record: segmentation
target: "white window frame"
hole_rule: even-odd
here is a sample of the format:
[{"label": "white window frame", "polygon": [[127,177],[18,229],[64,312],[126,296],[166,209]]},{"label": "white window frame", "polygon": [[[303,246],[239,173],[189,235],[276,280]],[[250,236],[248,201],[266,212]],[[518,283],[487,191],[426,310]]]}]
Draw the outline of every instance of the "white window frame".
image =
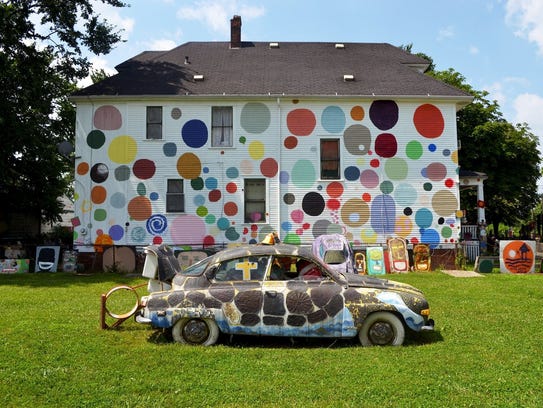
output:
[{"label": "white window frame", "polygon": [[[267,223],[267,182],[265,178],[250,177],[244,179],[244,222],[252,224],[257,223]],[[251,188],[247,183],[256,182],[257,181],[263,183],[261,196],[255,197],[254,196],[248,197],[248,189],[250,193],[252,193]],[[261,215],[261,219],[255,220],[250,215],[255,212],[259,212]]]},{"label": "white window frame", "polygon": [[[166,213],[186,213],[186,204],[184,188],[184,179],[166,179]],[[172,191],[173,190],[177,190],[176,184],[181,186],[181,191]],[[182,208],[180,209],[178,208],[179,204]],[[181,203],[180,203],[176,200],[181,200]]]},{"label": "white window frame", "polygon": [[[161,140],[163,137],[163,106],[146,106],[146,140]],[[160,111],[160,114],[157,112]],[[155,110],[157,111],[155,114]]]},{"label": "white window frame", "polygon": [[212,106],[211,111],[211,147],[233,147],[234,132],[233,131],[233,106]]}]

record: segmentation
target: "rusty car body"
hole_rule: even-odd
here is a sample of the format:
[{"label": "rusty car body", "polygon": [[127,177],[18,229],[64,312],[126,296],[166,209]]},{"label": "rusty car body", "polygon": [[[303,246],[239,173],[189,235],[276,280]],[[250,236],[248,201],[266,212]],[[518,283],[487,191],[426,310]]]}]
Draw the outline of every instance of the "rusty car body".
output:
[{"label": "rusty car body", "polygon": [[222,250],[173,275],[169,274],[168,290],[154,292],[142,298],[142,307],[136,320],[156,328],[171,329],[174,341],[185,344],[213,345],[218,339],[220,333],[231,334],[301,337],[358,338],[362,345],[402,345],[407,331],[433,330],[434,322],[429,317],[429,304],[421,291],[409,285],[373,277],[339,272],[325,265],[305,247],[279,243],[273,245],[251,244]]}]

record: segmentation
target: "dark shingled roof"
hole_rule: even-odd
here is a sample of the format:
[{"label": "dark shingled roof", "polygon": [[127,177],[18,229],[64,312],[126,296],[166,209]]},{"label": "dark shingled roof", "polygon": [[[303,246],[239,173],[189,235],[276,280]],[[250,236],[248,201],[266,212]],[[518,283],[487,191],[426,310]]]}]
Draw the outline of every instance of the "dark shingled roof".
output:
[{"label": "dark shingled roof", "polygon": [[[268,42],[243,42],[241,48],[230,48],[230,42],[188,42],[169,51],[146,51],[116,66],[118,74],[76,92],[73,96],[132,96],[139,95],[158,96],[193,95],[260,96],[264,95],[307,96],[404,97],[440,97],[469,102],[472,96],[420,72],[429,64],[426,60],[386,43],[344,43],[344,48],[336,48],[336,43],[306,42],[290,42],[278,43],[278,48],[272,48]],[[344,75],[354,75],[354,81],[344,81]],[[196,81],[193,75],[203,75],[203,80]]]}]

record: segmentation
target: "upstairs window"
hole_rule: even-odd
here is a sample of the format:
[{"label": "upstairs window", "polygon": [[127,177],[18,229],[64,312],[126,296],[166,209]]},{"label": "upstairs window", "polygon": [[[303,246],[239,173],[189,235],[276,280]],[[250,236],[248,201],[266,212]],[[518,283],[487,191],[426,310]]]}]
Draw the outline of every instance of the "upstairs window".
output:
[{"label": "upstairs window", "polygon": [[219,107],[212,107],[212,136],[211,147],[233,147],[233,108],[228,106],[221,106]]},{"label": "upstairs window", "polygon": [[321,167],[320,175],[321,179],[325,180],[336,179],[340,179],[340,152],[339,139],[321,139],[320,144],[320,169]]},{"label": "upstairs window", "polygon": [[148,106],[146,113],[146,139],[162,139],[162,106]]},{"label": "upstairs window", "polygon": [[266,183],[265,179],[245,179],[244,188],[244,215],[245,223],[262,223],[266,222]]},{"label": "upstairs window", "polygon": [[184,199],[184,179],[167,179],[166,205],[166,212],[181,213],[185,212]]}]

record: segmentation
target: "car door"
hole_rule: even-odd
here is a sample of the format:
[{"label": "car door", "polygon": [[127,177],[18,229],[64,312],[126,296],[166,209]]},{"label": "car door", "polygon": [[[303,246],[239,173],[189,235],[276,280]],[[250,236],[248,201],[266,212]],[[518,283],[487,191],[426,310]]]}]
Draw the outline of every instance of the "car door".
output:
[{"label": "car door", "polygon": [[[343,288],[330,278],[326,272],[318,265],[309,260],[297,256],[287,257],[276,256],[270,263],[270,268],[263,283],[262,334],[298,337],[335,337],[341,334],[344,310]],[[282,273],[276,270],[282,266]]]},{"label": "car door", "polygon": [[216,300],[215,319],[222,332],[232,334],[260,334],[261,330],[262,288],[262,283],[267,267],[268,256],[264,260],[249,256],[226,260],[215,266],[209,277],[211,284],[208,290],[211,297]]}]

